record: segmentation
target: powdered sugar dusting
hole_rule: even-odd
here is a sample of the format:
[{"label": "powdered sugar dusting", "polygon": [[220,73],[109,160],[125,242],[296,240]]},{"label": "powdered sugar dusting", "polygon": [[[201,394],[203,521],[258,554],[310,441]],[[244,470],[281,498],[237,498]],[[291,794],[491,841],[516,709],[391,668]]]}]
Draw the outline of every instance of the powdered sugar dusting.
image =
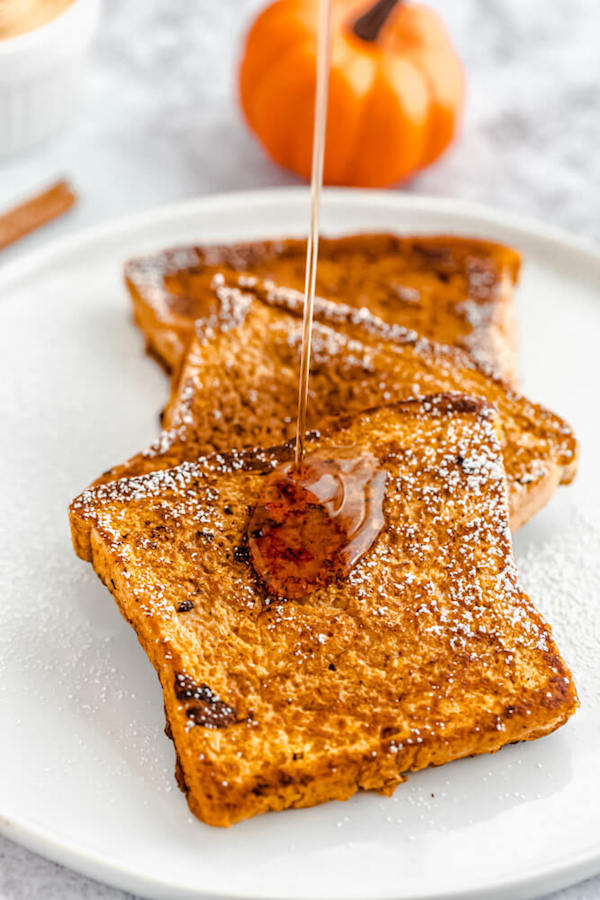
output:
[{"label": "powdered sugar dusting", "polygon": [[[196,462],[99,487],[83,494],[72,504],[76,520],[93,522],[110,554],[119,584],[113,589],[134,598],[136,628],[149,641],[148,622],[159,626],[162,649],[175,659],[196,648],[185,672],[211,686],[245,726],[227,736],[228,745],[243,746],[248,773],[265,752],[260,724],[276,714],[284,742],[304,741],[301,725],[326,740],[329,750],[368,747],[373,772],[415,768],[456,728],[455,713],[461,709],[461,728],[495,737],[487,749],[526,734],[528,716],[545,728],[555,723],[555,711],[544,715],[535,691],[546,690],[550,711],[568,702],[569,679],[546,661],[546,652],[555,652],[548,629],[518,585],[507,518],[506,490],[493,406],[458,395],[438,395],[359,417],[313,447],[355,447],[357,434],[365,436],[388,473],[385,531],[344,580],[326,585],[298,604],[267,595],[249,565],[244,546],[248,506],[256,500],[262,476],[292,450],[250,450],[202,457]],[[208,652],[228,659],[233,641],[238,670],[261,671],[260,686],[238,692],[230,679],[213,684],[215,673],[197,642],[198,627]],[[186,733],[204,750],[221,737],[200,732],[188,722]],[[315,720],[315,704],[325,703],[332,713]],[[251,744],[246,743],[247,729],[259,731]],[[374,723],[378,723],[375,740],[365,740]],[[380,666],[387,672],[384,685],[378,674]],[[517,708],[525,723],[512,718]],[[487,699],[480,709],[479,690]]]},{"label": "powdered sugar dusting", "polygon": [[535,600],[536,604],[551,624],[557,642],[572,669],[582,703],[600,700],[600,525],[591,516],[579,511],[572,511],[570,519],[558,533],[553,534],[543,542],[536,542],[518,557],[520,579],[523,586]]}]

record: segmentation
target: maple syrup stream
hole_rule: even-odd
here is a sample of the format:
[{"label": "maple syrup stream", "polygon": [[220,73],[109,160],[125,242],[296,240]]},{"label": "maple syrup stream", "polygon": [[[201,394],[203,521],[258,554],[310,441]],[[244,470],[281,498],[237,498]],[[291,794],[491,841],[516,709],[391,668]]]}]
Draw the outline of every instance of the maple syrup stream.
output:
[{"label": "maple syrup stream", "polygon": [[320,207],[323,172],[331,46],[331,0],[320,0],[319,9],[316,86],[311,179],[311,209],[307,247],[302,346],[299,383],[296,440],[294,461],[277,467],[264,481],[261,492],[250,519],[247,536],[249,555],[256,573],[270,595],[295,601],[336,580],[344,578],[355,564],[371,547],[384,525],[383,508],[386,474],[373,454],[355,446],[330,446],[328,452],[316,451],[305,457],[305,441],[313,314],[318,254]]},{"label": "maple syrup stream", "polygon": [[331,54],[331,0],[320,0],[319,11],[317,60],[317,74],[313,139],[311,181],[311,211],[307,245],[302,350],[299,385],[295,457],[296,468],[301,465],[304,453],[304,436],[306,432],[306,419],[310,362],[313,313],[318,255],[320,210],[326,130],[328,90]]}]

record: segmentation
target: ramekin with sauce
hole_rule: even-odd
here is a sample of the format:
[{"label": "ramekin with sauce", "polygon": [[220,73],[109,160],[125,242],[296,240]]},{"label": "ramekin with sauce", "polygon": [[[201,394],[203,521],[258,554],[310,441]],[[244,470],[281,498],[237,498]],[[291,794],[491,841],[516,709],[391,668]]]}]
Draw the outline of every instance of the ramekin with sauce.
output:
[{"label": "ramekin with sauce", "polygon": [[14,153],[36,143],[55,132],[67,121],[74,108],[82,81],[83,72],[90,43],[98,24],[101,0],[0,0],[0,154]]}]

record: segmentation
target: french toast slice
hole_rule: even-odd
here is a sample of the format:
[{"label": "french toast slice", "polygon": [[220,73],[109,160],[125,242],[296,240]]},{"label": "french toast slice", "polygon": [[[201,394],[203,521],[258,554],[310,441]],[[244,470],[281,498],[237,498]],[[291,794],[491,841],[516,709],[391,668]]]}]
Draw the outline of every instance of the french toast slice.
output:
[{"label": "french toast slice", "polygon": [[386,472],[383,531],[347,577],[325,585],[303,599],[287,602],[268,596],[250,565],[244,538],[266,474],[294,456],[292,445],[211,455],[169,469],[88,489],[71,504],[70,517],[74,548],[82,559],[89,560],[134,629],[162,682],[168,731],[175,742],[178,778],[193,813],[208,824],[226,826],[262,812],[349,798],[359,788],[390,794],[409,772],[545,735],[563,724],[578,706],[575,688],[547,625],[519,586],[513,559],[497,412],[487,401],[458,395],[440,395],[412,400],[347,417],[307,443],[307,453],[338,454],[341,447],[368,452]]},{"label": "french toast slice", "polygon": [[[358,307],[365,307],[385,321],[405,326],[439,342],[459,346],[512,382],[515,378],[516,366],[514,291],[521,261],[518,252],[499,244],[472,238],[448,236],[424,236],[402,237],[391,234],[370,233],[320,239],[316,293]],[[300,238],[239,244],[176,248],[143,258],[131,259],[125,266],[126,283],[132,297],[135,320],[145,334],[149,351],[170,370],[177,370],[197,319],[204,319],[214,310],[213,277],[218,271],[230,278],[238,273],[252,273],[299,290],[304,288],[306,242]]]},{"label": "french toast slice", "polygon": [[[484,397],[497,405],[502,423],[502,443],[509,490],[511,525],[515,531],[547,502],[559,483],[570,483],[576,471],[578,449],[574,434],[565,421],[538,404],[529,401],[456,348],[437,344],[401,327],[386,324],[367,312],[316,298],[308,409],[309,428],[320,428],[327,419],[380,404],[441,391],[451,391]],[[211,319],[197,323],[196,334],[173,385],[171,399],[163,415],[164,428],[156,441],[140,454],[102,475],[99,482],[176,465],[211,451],[225,451],[245,446],[269,446],[289,439],[294,435],[302,325],[303,296],[299,292],[246,276],[238,277],[243,289],[222,285],[222,276],[216,276],[217,311]]]}]

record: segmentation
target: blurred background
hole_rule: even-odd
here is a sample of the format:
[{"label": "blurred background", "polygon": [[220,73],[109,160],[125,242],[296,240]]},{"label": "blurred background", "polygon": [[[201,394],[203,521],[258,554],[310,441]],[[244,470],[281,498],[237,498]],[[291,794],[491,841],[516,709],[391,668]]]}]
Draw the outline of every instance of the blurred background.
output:
[{"label": "blurred background", "polygon": [[[58,135],[21,152],[0,157],[0,211],[59,176],[66,176],[75,185],[80,201],[68,215],[2,253],[0,264],[56,236],[105,219],[212,192],[301,183],[301,179],[271,162],[245,124],[238,102],[237,73],[245,35],[264,0],[128,0],[105,0],[75,115]],[[484,0],[432,0],[431,5],[444,19],[467,72],[467,97],[463,128],[457,140],[435,164],[401,186],[403,190],[475,200],[535,217],[592,238],[600,238],[600,51],[600,5],[594,0]]]}]

